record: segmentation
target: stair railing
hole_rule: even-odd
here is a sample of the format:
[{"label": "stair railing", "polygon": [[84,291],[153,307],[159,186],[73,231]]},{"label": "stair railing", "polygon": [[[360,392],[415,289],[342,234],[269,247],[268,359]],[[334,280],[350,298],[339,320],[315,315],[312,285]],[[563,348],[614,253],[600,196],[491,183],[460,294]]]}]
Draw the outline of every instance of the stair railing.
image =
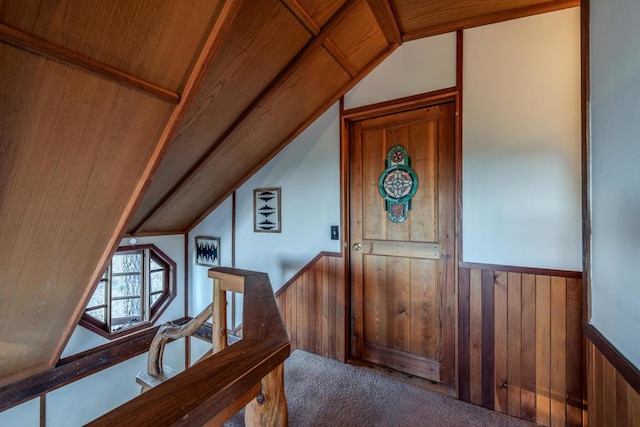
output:
[{"label": "stair railing", "polygon": [[[212,268],[208,274],[214,283],[213,320],[214,324],[213,347],[219,351],[195,365],[156,386],[139,396],[92,422],[90,426],[137,425],[169,425],[174,426],[221,425],[245,406],[245,426],[286,426],[288,422],[287,406],[284,390],[284,362],[290,353],[290,343],[275,300],[267,274],[228,268]],[[223,302],[226,290],[244,293],[243,312],[243,339],[226,348],[226,313],[222,304],[216,304],[215,300]],[[148,361],[152,368],[162,373],[161,355],[156,361]],[[159,337],[159,347],[164,345]],[[169,335],[173,329],[167,328]]]}]

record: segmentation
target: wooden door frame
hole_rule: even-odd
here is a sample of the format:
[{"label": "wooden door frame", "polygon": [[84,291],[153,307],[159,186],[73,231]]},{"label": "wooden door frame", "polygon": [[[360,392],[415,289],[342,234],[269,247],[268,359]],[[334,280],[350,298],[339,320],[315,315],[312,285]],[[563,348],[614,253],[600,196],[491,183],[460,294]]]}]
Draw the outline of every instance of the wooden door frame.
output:
[{"label": "wooden door frame", "polygon": [[[461,254],[462,242],[461,228],[462,220],[462,149],[461,114],[461,96],[458,86],[444,89],[346,110],[344,108],[344,99],[340,99],[340,170],[341,199],[342,253],[344,264],[345,338],[344,359],[349,363],[355,362],[351,357],[351,346],[352,332],[350,250],[349,246],[350,230],[349,226],[350,208],[350,146],[349,129],[352,122],[441,104],[453,101],[455,114],[454,157],[455,178],[454,183],[454,228],[455,232],[454,263],[454,288],[456,297],[454,314],[455,326],[454,324],[455,360],[454,373],[455,395],[458,396],[458,266]],[[437,391],[444,391],[437,387]]]}]

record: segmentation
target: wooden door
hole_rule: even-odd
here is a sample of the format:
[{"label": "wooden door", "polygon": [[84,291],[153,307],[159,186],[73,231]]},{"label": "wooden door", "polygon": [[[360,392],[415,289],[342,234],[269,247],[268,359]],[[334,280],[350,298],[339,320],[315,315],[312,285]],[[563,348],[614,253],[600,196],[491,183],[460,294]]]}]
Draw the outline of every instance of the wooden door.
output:
[{"label": "wooden door", "polygon": [[[351,357],[449,385],[454,387],[455,347],[455,292],[454,269],[455,233],[455,122],[453,101],[444,104],[352,122],[349,126],[350,144],[350,221],[352,324]],[[409,202],[402,207],[388,201],[404,199]]]}]

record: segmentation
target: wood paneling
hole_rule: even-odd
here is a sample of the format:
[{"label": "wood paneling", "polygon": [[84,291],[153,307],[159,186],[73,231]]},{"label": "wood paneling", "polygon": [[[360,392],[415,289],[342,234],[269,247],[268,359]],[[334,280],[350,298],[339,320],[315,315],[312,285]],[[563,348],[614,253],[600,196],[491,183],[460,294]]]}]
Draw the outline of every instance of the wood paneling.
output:
[{"label": "wood paneling", "polygon": [[28,34],[3,24],[0,24],[0,41],[4,42],[40,55],[45,56],[70,65],[79,67],[139,89],[155,94],[161,98],[176,103],[180,100],[180,95],[167,89],[141,79],[137,77],[77,53],[71,50],[61,47],[47,41]]},{"label": "wood paneling", "polygon": [[605,356],[594,343],[587,339],[587,361],[588,371],[587,380],[589,384],[588,401],[589,425],[595,427],[640,427],[640,392],[633,387]]},{"label": "wood paneling", "polygon": [[[94,285],[124,232],[124,226],[167,145],[174,135],[175,126],[198,87],[200,73],[216,53],[218,42],[225,34],[225,25],[234,17],[235,3],[228,1],[215,17],[220,19],[198,36],[197,55],[189,59],[188,78],[178,105],[87,71],[5,44],[0,44],[0,104],[1,153],[0,192],[3,208],[0,212],[0,237],[9,244],[0,247],[0,336],[1,348],[0,384],[5,384],[54,365],[78,321]],[[183,46],[172,40],[171,49],[158,51],[149,57],[177,54]],[[61,6],[67,17],[84,10],[89,21],[92,12],[89,7],[68,9]],[[66,27],[64,37],[71,39],[84,33],[84,28]],[[100,11],[104,20],[109,21],[122,11],[107,7]],[[110,49],[118,53],[122,42],[115,33]],[[126,34],[130,25],[142,24],[123,20],[119,29]],[[13,10],[6,2],[4,12]]]},{"label": "wood paneling", "polygon": [[330,33],[328,37],[338,48],[355,66],[357,70],[361,70],[369,63],[389,44],[381,30],[373,13],[365,0],[357,0],[354,7],[350,8],[344,16],[341,21]]},{"label": "wood paneling", "polygon": [[219,0],[195,0],[187,2],[158,2],[150,0],[99,0],[87,2],[79,2],[71,0],[58,0],[43,2],[38,0],[0,1],[0,22],[47,41],[174,91],[181,92],[190,71],[223,2]]},{"label": "wood paneling", "polygon": [[347,0],[297,0],[297,2],[307,13],[314,21],[318,27],[323,27],[345,2]]},{"label": "wood paneling", "polygon": [[200,90],[189,111],[172,145],[167,152],[129,227],[129,232],[138,228],[149,214],[163,201],[164,197],[210,154],[229,130],[237,126],[248,112],[253,102],[312,37],[280,2],[275,1],[245,2],[241,7],[234,24],[207,74]]},{"label": "wood paneling", "polygon": [[417,0],[390,0],[391,6],[403,35],[403,40],[409,40],[428,36],[517,18],[580,5],[580,0],[487,0],[483,1],[471,0],[433,0],[429,1]]},{"label": "wood paneling", "polygon": [[391,43],[401,43],[402,39],[398,24],[392,11],[388,0],[368,0],[369,5],[373,13],[377,20],[379,25],[387,40]]},{"label": "wood paneling", "polygon": [[[161,230],[185,230],[205,211],[225,196],[229,189],[241,184],[244,179],[248,178],[248,172],[258,168],[264,160],[271,157],[281,145],[283,141],[288,141],[301,122],[316,111],[326,100],[329,94],[334,94],[351,78],[333,58],[323,48],[311,50],[305,58],[278,86],[273,88],[247,115],[241,123],[223,140],[210,157],[198,167],[197,171],[188,177],[177,192],[172,195],[170,202],[163,205],[143,226],[142,231]],[[224,174],[219,175],[221,163],[225,165]],[[211,181],[206,177],[219,176],[216,180]]]},{"label": "wood paneling", "polygon": [[346,345],[345,336],[346,321],[345,316],[345,291],[343,258],[339,254],[321,253],[305,267],[276,293],[277,302],[292,344],[292,349],[299,349],[344,362],[347,356],[345,352]]},{"label": "wood paneling", "polygon": [[[4,243],[0,248],[0,330],[1,350],[0,378],[36,365],[47,365],[76,310],[96,274],[97,265],[151,156],[159,135],[171,108],[170,103],[86,72],[0,43],[0,93],[1,162],[0,173],[0,235]],[[38,332],[31,330],[35,324]]]},{"label": "wood paneling", "polygon": [[[129,228],[131,234],[185,231],[194,226],[298,134],[333,101],[351,87],[395,47],[399,34],[395,20],[403,10],[402,17],[412,20],[449,19],[454,15],[463,17],[464,25],[479,25],[478,16],[485,20],[506,19],[540,12],[537,7],[551,9],[569,6],[566,1],[513,0],[508,2],[463,2],[452,7],[450,0],[417,3],[412,0],[355,0],[351,1],[337,0],[271,0],[245,4],[227,42],[207,78],[204,87],[140,205]],[[433,9],[444,10],[445,18],[439,13],[431,13]],[[516,8],[516,15],[506,15]],[[451,29],[438,26],[442,32]]]},{"label": "wood paneling", "polygon": [[542,425],[561,426],[581,426],[583,419],[583,367],[581,322],[582,286],[580,280],[563,276],[552,276],[495,270],[489,266],[485,269],[459,268],[460,280],[458,298],[459,315],[458,319],[459,371],[460,399],[520,418],[528,419]]},{"label": "wood paneling", "polygon": [[[162,131],[172,107],[159,99],[52,60],[4,45],[0,46],[0,104],[0,164],[1,238],[6,244],[0,250],[0,339],[2,343],[0,377],[24,368],[52,366],[75,322],[83,308],[77,302],[90,296],[92,277],[97,277],[135,206],[141,206],[130,231],[155,232],[184,231],[203,217],[395,48],[393,23],[383,0],[296,0],[320,31],[316,39],[284,5],[295,1],[246,1],[228,36],[214,65],[201,59],[222,9],[240,2],[197,0],[186,2],[160,2],[152,0],[97,0],[92,2],[15,0],[0,2],[0,24],[46,41],[79,57],[84,57],[158,86],[180,95],[179,105]],[[150,183],[160,157],[170,145],[194,89],[205,69],[209,70],[197,100],[184,121],[176,141],[150,187],[149,196],[140,204],[139,196]],[[519,9],[515,15],[571,5],[577,1],[548,1],[539,8]],[[465,6],[484,13],[478,2],[464,1],[454,13],[466,16]],[[394,16],[401,1],[411,4],[413,0],[391,1]],[[344,316],[343,305],[337,304],[334,316]],[[30,332],[44,323],[43,336]],[[158,217],[139,227],[157,209]],[[323,40],[331,41],[331,53],[323,45]],[[491,19],[504,18],[508,12],[500,12]],[[520,0],[514,0],[508,7],[520,7]],[[425,14],[419,6],[410,13]],[[463,23],[481,22],[472,17]],[[23,325],[6,333],[13,324]],[[57,347],[47,350],[55,339]]]},{"label": "wood paneling", "polygon": [[[174,169],[167,163],[167,183],[158,186],[162,195],[155,194],[155,201],[144,205],[145,212],[138,215],[129,231],[140,232],[183,230],[193,226],[297,135],[310,123],[309,117],[316,117],[349,88],[369,71],[371,64],[376,64],[392,50],[386,41],[365,0],[357,0],[345,4],[327,23],[322,30],[255,99],[250,100],[249,105],[233,123],[228,123],[221,128],[225,130],[185,175],[177,179]],[[326,50],[322,42],[327,38],[340,49],[339,42],[354,43],[354,47],[340,55]],[[196,119],[209,133],[218,132],[203,118]],[[335,57],[349,59],[354,68],[337,62]],[[308,34],[304,28],[287,10],[295,25]],[[290,43],[289,38],[278,39],[277,45]],[[359,74],[353,78],[345,68],[351,72],[358,70]],[[260,73],[259,66],[251,70]],[[245,97],[241,93],[228,95]],[[220,164],[226,164],[222,174]]]}]

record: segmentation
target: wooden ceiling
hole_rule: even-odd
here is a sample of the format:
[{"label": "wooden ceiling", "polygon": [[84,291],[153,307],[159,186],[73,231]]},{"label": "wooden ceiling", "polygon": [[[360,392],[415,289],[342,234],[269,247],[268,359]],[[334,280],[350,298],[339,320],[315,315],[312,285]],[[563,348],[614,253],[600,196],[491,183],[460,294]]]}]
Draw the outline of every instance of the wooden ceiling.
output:
[{"label": "wooden ceiling", "polygon": [[0,4],[0,240],[0,386],[55,364],[81,314],[93,286],[124,233],[159,234],[188,231],[405,40],[577,5],[578,0],[389,0],[216,0],[164,1],[146,0],[95,0],[86,3],[69,0],[10,0]]}]

